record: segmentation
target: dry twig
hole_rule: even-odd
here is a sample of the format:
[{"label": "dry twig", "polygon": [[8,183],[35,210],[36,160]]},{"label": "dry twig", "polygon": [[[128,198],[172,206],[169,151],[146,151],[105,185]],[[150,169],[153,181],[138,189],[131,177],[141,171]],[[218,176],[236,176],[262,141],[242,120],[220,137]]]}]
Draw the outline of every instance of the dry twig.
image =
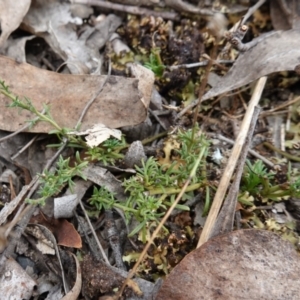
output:
[{"label": "dry twig", "polygon": [[[177,65],[169,66],[168,68],[169,70],[173,70],[181,68],[185,68],[187,69],[192,68],[196,68],[204,66],[207,66],[210,60],[205,60],[207,61],[203,61],[195,63],[187,64]],[[235,62],[232,60],[217,60],[212,62],[212,63],[216,65],[225,64],[231,64]]]},{"label": "dry twig", "polygon": [[148,9],[137,7],[139,6],[133,6],[118,4],[100,0],[72,0],[71,2],[73,3],[90,5],[97,6],[103,8],[115,10],[135,15],[145,15],[149,16],[160,17],[164,19],[175,20],[179,17],[177,13],[169,12],[160,12]]},{"label": "dry twig", "polygon": [[198,243],[197,247],[199,247],[208,240],[210,236],[221,206],[230,181],[235,168],[242,149],[244,143],[247,136],[250,124],[254,111],[254,107],[258,104],[267,79],[267,77],[261,77],[257,83],[241,126],[240,132],[237,138],[230,157],[221,179],[216,193],[208,216],[201,235]]},{"label": "dry twig", "polygon": [[103,258],[106,263],[106,264],[110,266],[110,265],[109,261],[101,244],[93,227],[90,220],[88,215],[82,203],[81,199],[80,198],[79,203],[81,208],[88,223],[92,233],[96,241],[98,247],[101,253],[102,258]]},{"label": "dry twig", "polygon": [[220,234],[223,234],[232,231],[233,227],[235,210],[236,206],[239,189],[244,167],[251,142],[255,127],[258,117],[260,110],[258,107],[255,107],[252,119],[250,125],[247,138],[241,152],[241,156],[238,162],[238,165],[234,180],[225,199],[211,234],[210,237],[211,238]]},{"label": "dry twig", "polygon": [[187,1],[177,0],[165,0],[166,6],[170,7],[180,12],[192,13],[201,15],[210,16],[214,15],[214,13],[211,9],[207,9],[198,7],[186,2]]}]

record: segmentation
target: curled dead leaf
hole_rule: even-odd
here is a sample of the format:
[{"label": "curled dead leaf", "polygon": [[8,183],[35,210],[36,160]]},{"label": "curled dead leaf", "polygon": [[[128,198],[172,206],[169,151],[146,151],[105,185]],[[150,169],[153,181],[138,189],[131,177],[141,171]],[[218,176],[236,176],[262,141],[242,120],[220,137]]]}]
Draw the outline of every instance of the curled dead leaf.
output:
[{"label": "curled dead leaf", "polygon": [[78,297],[81,291],[82,281],[82,276],[81,267],[77,258],[74,254],[71,253],[76,263],[76,279],[75,283],[73,287],[62,299],[63,300],[74,300],[78,299]]}]

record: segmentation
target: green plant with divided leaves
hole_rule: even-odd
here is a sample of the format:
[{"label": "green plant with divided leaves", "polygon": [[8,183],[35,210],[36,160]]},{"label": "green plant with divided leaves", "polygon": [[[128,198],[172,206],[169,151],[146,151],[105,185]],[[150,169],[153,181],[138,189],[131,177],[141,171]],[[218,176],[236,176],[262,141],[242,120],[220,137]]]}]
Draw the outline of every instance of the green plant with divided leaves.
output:
[{"label": "green plant with divided leaves", "polygon": [[[168,167],[161,165],[154,157],[150,157],[147,161],[143,161],[140,167],[136,166],[136,175],[124,180],[123,185],[128,195],[126,201],[119,201],[115,199],[114,195],[102,187],[99,189],[95,188],[90,201],[97,209],[105,209],[118,208],[123,210],[127,223],[128,223],[134,218],[139,224],[133,231],[129,233],[129,237],[139,232],[142,237],[142,241],[146,242],[148,226],[154,222],[158,223],[167,210],[172,204],[175,199],[175,195],[180,192],[181,187],[188,178],[195,162],[198,157],[200,152],[205,154],[202,157],[199,169],[191,185],[187,188],[186,199],[189,193],[207,185],[206,179],[201,170],[205,169],[205,164],[209,141],[202,133],[193,140],[191,130],[187,130],[179,133],[177,137],[181,146],[176,153],[180,160],[175,161]],[[183,204],[178,204],[176,209],[189,210],[189,207]]]},{"label": "green plant with divided leaves", "polygon": [[112,138],[105,141],[100,146],[91,148],[83,141],[81,137],[69,134],[71,130],[60,126],[58,124],[53,118],[50,112],[50,108],[48,105],[44,105],[43,113],[36,109],[31,100],[25,97],[22,99],[12,93],[4,81],[0,81],[0,93],[12,100],[8,107],[29,111],[37,117],[28,121],[30,127],[34,126],[38,121],[46,122],[52,125],[55,128],[48,133],[51,134],[55,134],[59,140],[58,144],[47,145],[50,147],[60,147],[67,139],[67,146],[77,148],[84,148],[87,152],[87,160],[83,161],[81,160],[78,152],[76,152],[76,161],[74,166],[70,168],[70,158],[64,159],[60,156],[55,171],[46,171],[42,174],[39,174],[41,185],[39,192],[40,198],[33,200],[28,199],[30,203],[43,204],[47,198],[58,194],[65,185],[68,185],[71,189],[74,183],[71,179],[75,176],[79,176],[85,179],[85,178],[82,172],[90,160],[97,160],[106,164],[110,163],[113,164],[117,158],[118,159],[122,158],[123,156],[120,152],[126,145],[124,138],[120,141]]},{"label": "green plant with divided leaves", "polygon": [[76,161],[74,162],[74,166],[70,166],[70,158],[64,159],[61,155],[57,162],[56,167],[54,171],[45,171],[41,174],[39,174],[41,184],[38,193],[40,197],[37,199],[26,199],[31,204],[35,204],[44,205],[47,198],[55,196],[67,185],[71,190],[74,186],[73,178],[76,176],[80,177],[86,180],[86,178],[83,172],[84,168],[87,166],[88,162],[80,160],[79,152],[76,152]]},{"label": "green plant with divided leaves", "polygon": [[153,48],[149,56],[149,61],[148,61],[143,65],[147,68],[153,71],[154,75],[158,77],[162,77],[165,67],[162,62],[160,54],[160,49],[158,48]]},{"label": "green plant with divided leaves", "polygon": [[111,138],[105,141],[100,145],[97,147],[88,148],[86,152],[87,158],[92,161],[96,160],[104,164],[104,165],[108,165],[110,164],[114,165],[116,160],[123,159],[124,155],[119,151],[123,150],[126,146],[125,138],[121,137],[123,138],[120,140],[113,138]]},{"label": "green plant with divided leaves", "polygon": [[[278,184],[275,180],[275,173],[270,171],[266,168],[261,160],[256,160],[252,165],[250,161],[248,161],[245,167],[241,185],[241,192],[247,193],[255,199],[261,199],[262,202],[281,201],[290,197],[300,197],[300,176],[294,176],[290,169],[287,175],[287,181],[283,183]],[[247,204],[251,205],[251,202]]]}]

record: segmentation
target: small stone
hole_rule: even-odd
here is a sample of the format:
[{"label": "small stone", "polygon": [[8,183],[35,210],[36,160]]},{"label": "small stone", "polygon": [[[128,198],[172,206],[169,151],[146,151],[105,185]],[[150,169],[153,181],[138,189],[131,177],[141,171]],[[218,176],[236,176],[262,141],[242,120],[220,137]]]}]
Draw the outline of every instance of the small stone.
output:
[{"label": "small stone", "polygon": [[124,159],[124,164],[129,168],[134,168],[135,164],[137,166],[142,166],[142,160],[146,161],[147,158],[145,154],[143,146],[141,142],[142,141],[136,141],[132,143],[127,152]]}]

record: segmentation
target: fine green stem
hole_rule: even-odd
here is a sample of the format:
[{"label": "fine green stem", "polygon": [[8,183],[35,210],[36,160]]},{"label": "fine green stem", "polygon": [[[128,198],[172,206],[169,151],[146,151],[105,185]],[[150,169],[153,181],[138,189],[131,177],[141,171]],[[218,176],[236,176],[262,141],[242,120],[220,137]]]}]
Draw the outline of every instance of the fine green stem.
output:
[{"label": "fine green stem", "polygon": [[300,158],[299,156],[295,156],[288,153],[277,148],[270,143],[266,142],[264,142],[263,145],[272,150],[275,152],[276,152],[289,159],[290,160],[298,162],[300,162]]},{"label": "fine green stem", "polygon": [[[164,193],[165,194],[176,194],[180,192],[181,190],[180,188],[176,188],[170,187],[172,188],[159,188],[149,189],[148,191],[149,195],[156,195]],[[189,185],[186,189],[186,192],[194,191],[198,189],[204,185],[204,183],[202,182],[200,183],[193,184]]]}]

